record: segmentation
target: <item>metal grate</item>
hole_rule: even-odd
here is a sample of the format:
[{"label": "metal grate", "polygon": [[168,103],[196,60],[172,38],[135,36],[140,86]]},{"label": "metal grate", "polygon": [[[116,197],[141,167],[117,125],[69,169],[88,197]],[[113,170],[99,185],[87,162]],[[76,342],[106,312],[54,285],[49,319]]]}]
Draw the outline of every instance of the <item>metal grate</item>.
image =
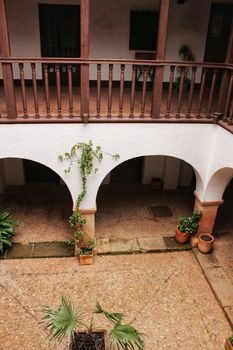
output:
[{"label": "metal grate", "polygon": [[152,206],[154,207],[150,207],[153,214],[155,218],[162,217],[172,217],[173,215],[172,211],[171,210],[168,206]]}]

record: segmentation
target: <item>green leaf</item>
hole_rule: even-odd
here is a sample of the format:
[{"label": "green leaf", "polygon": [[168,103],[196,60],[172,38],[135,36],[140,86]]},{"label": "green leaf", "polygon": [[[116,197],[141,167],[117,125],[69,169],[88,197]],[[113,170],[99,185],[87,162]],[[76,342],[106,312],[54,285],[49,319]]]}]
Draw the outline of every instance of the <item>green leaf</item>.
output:
[{"label": "green leaf", "polygon": [[142,334],[138,332],[135,328],[128,324],[123,325],[121,324],[117,324],[110,333],[110,349],[121,349],[125,350],[126,349],[131,350],[135,349],[142,350],[144,349],[144,341],[142,337]]},{"label": "green leaf", "polygon": [[50,340],[56,340],[60,342],[66,337],[73,337],[75,330],[82,324],[81,317],[81,313],[75,310],[71,303],[62,296],[61,305],[56,309],[50,308],[46,308],[41,311],[45,314],[42,319],[45,323],[45,329],[48,329],[49,335]]},{"label": "green leaf", "polygon": [[111,322],[115,325],[119,324],[123,318],[123,314],[121,313],[108,312],[102,308],[99,302],[98,303],[97,301],[96,306],[94,313],[97,314],[102,314]]}]

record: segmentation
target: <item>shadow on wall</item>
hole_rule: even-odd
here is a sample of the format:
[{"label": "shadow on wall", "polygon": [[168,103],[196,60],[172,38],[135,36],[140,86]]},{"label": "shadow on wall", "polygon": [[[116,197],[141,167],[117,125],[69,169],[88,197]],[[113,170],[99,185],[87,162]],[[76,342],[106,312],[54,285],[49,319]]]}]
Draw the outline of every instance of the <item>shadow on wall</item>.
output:
[{"label": "shadow on wall", "polygon": [[233,217],[232,213],[233,203],[233,177],[225,190],[223,197],[224,202],[223,203],[219,208],[216,219],[214,230],[214,232],[224,233],[225,232],[229,232],[229,231],[233,233]]}]

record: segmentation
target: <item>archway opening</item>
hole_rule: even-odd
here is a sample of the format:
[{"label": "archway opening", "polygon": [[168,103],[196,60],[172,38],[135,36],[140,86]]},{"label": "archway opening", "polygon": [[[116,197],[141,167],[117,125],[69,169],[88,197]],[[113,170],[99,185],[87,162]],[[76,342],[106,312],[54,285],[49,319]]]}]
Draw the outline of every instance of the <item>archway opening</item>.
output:
[{"label": "archway opening", "polygon": [[167,156],[144,156],[131,159],[124,162],[119,165],[110,172],[103,181],[98,192],[97,199],[96,230],[96,238],[123,238],[146,237],[155,237],[156,235],[169,236],[173,236],[175,232],[175,227],[180,217],[189,215],[193,212],[194,202],[194,197],[193,192],[196,186],[196,178],[192,166],[181,159]]},{"label": "archway opening", "polygon": [[223,268],[231,282],[233,283],[233,266],[232,262],[233,240],[233,218],[232,214],[233,202],[233,177],[224,191],[223,198],[224,202],[219,208],[216,218],[214,230],[213,230],[215,238],[215,245],[214,254],[217,259],[219,263]]},{"label": "archway opening", "polygon": [[20,223],[16,230],[16,234],[13,239],[14,243],[59,242],[69,241],[72,235],[68,222],[68,218],[72,209],[72,199],[69,190],[58,174],[51,169],[44,165],[35,161],[17,158],[5,158],[0,160],[0,209],[9,208],[12,213],[12,217],[17,218]]}]

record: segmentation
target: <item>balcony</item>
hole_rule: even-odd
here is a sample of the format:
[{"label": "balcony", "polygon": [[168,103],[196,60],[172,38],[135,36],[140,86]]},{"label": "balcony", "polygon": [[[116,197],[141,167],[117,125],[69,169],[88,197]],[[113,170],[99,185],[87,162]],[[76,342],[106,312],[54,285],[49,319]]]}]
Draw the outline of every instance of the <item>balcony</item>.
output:
[{"label": "balcony", "polygon": [[[100,22],[105,19],[103,9],[99,12],[100,18],[96,14],[96,5],[93,1],[91,8],[89,0],[81,0],[80,5],[76,5],[77,14],[75,18],[79,23],[73,36],[79,44],[75,55],[60,51],[61,57],[40,57],[39,37],[32,43],[28,30],[35,30],[34,25],[38,27],[41,23],[31,23],[29,16],[30,10],[36,15],[40,14],[40,8],[30,7],[25,24],[20,20],[19,29],[25,35],[18,36],[13,14],[16,9],[8,2],[9,23],[6,15],[5,0],[0,0],[0,75],[2,79],[0,90],[0,123],[68,123],[113,122],[144,123],[148,122],[203,123],[218,123],[231,131],[233,130],[233,105],[232,101],[233,81],[232,65],[233,35],[227,36],[227,50],[221,63],[211,62],[174,60],[179,45],[173,46],[174,36],[173,20],[183,16],[182,8],[166,0],[152,6],[158,19],[156,52],[151,59],[132,59],[137,55],[127,42],[127,34],[131,24],[125,15],[131,11],[130,3],[124,13],[125,19],[118,25],[117,17],[112,15],[113,4],[109,4],[107,15],[117,29],[117,43],[115,53],[111,54],[115,48],[111,36],[105,37],[105,25],[95,37],[95,30]],[[37,53],[37,57],[28,58],[22,49],[25,40],[25,52]],[[172,54],[166,51],[167,33],[170,25],[170,35],[168,35],[168,46],[172,46]],[[106,58],[90,58],[90,48],[96,57],[103,52]],[[199,43],[203,47],[203,40],[207,39],[204,30]],[[10,48],[12,42],[15,52],[17,57],[12,56]],[[196,47],[201,53],[198,57],[204,57],[204,51]],[[45,55],[41,47],[41,56],[49,56],[51,50]],[[102,46],[102,42],[108,38],[108,43]],[[46,23],[57,18],[53,15]],[[90,41],[90,32],[95,38]],[[45,37],[49,31],[46,26]],[[124,23],[124,32],[120,29]],[[72,14],[71,7],[68,18]],[[190,30],[191,37],[195,34]],[[19,8],[21,12],[26,9]],[[10,28],[8,34],[8,23]],[[129,57],[123,59],[118,57]]]},{"label": "balcony", "polygon": [[[233,83],[233,65],[227,64],[196,62],[175,62],[152,60],[82,59],[46,58],[6,58],[1,61],[3,73],[5,68],[9,68],[12,72],[12,94],[13,98],[10,102],[10,109],[4,94],[4,87],[0,91],[0,123],[55,122],[188,122],[211,123],[221,116],[225,125],[231,127],[233,120],[233,106],[231,102],[231,98]],[[96,80],[84,80],[80,74],[87,67],[96,76]],[[222,96],[221,87],[227,81],[227,95]],[[156,73],[162,70],[162,79],[157,79]],[[25,73],[32,78],[25,80]],[[191,79],[186,79],[187,71]],[[160,90],[161,98],[157,97]],[[166,77],[168,82],[164,83]],[[221,103],[224,98],[224,104]]]}]

